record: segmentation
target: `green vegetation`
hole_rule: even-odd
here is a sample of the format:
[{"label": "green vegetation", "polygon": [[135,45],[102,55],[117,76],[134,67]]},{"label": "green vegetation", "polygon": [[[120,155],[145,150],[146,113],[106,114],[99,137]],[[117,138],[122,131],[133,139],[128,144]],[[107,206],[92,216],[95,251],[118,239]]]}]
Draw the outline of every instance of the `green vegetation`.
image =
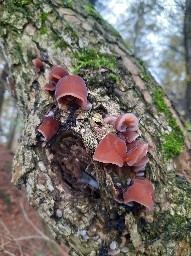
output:
[{"label": "green vegetation", "polygon": [[138,58],[138,61],[141,67],[139,68],[141,69],[140,74],[139,74],[141,78],[147,82],[151,81],[150,80],[150,76],[147,74],[147,70],[145,66],[144,61]]},{"label": "green vegetation", "polygon": [[73,6],[72,7],[73,0],[64,0],[66,1],[61,1],[62,4],[68,8],[71,8],[72,10]]},{"label": "green vegetation", "polygon": [[169,109],[164,100],[163,94],[162,90],[158,88],[159,89],[156,89],[154,94],[153,99],[159,112],[161,112],[165,113],[167,123],[172,129],[173,130],[169,133],[167,133],[163,134],[162,139],[162,152],[165,158],[168,160],[181,153],[184,143],[184,135],[177,123],[175,118],[172,115],[172,114]]},{"label": "green vegetation", "polygon": [[87,69],[96,70],[102,68],[107,68],[113,71],[116,69],[117,60],[115,56],[111,54],[103,53],[101,53],[97,50],[93,48],[84,48],[78,52],[74,52],[75,66],[74,73],[79,73],[80,69]]},{"label": "green vegetation", "polygon": [[[188,235],[190,228],[190,224],[188,218],[184,216],[182,216],[176,213],[173,216],[170,212],[166,211],[168,212],[158,214],[157,218],[156,216],[156,221],[152,223],[148,223],[145,230],[146,230],[146,239],[149,241],[157,239],[160,237],[162,240],[167,241],[179,238],[179,239],[183,238],[187,235]],[[160,228],[159,230],[158,226],[160,222]]]},{"label": "green vegetation", "polygon": [[59,32],[58,32],[52,27],[51,26],[52,33],[53,31],[52,35],[53,39],[55,42],[55,48],[59,48],[64,50],[65,49],[67,48],[68,44],[60,35]]},{"label": "green vegetation", "polygon": [[140,73],[140,77],[147,82],[150,81],[150,76],[145,72],[141,71]]},{"label": "green vegetation", "polygon": [[14,56],[18,59],[19,63],[25,64],[25,61],[23,56],[23,52],[21,46],[17,43],[15,43],[14,50]]},{"label": "green vegetation", "polygon": [[14,0],[13,3],[14,4],[19,5],[17,6],[22,6],[27,5],[33,2],[31,1],[33,0]]},{"label": "green vegetation", "polygon": [[79,38],[77,34],[74,30],[71,25],[68,24],[70,23],[66,24],[65,29],[65,30],[71,37],[75,42],[79,40]]},{"label": "green vegetation", "polygon": [[43,35],[47,33],[47,28],[45,23],[47,19],[50,12],[51,11],[47,12],[42,12],[39,17],[41,21],[42,25],[41,24],[40,34]]}]

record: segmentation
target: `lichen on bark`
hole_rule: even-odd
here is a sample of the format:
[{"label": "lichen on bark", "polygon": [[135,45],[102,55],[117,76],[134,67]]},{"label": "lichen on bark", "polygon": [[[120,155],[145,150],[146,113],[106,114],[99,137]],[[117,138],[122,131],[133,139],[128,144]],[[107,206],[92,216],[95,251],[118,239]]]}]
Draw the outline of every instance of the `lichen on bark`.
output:
[{"label": "lichen on bark", "polygon": [[[29,200],[50,227],[57,242],[64,241],[71,249],[70,255],[107,255],[107,251],[112,241],[116,241],[121,251],[119,255],[171,255],[177,251],[182,255],[190,255],[191,246],[190,225],[191,212],[190,185],[178,172],[173,160],[165,162],[161,149],[161,139],[165,133],[171,134],[172,130],[166,117],[157,107],[156,100],[156,83],[139,60],[134,58],[119,36],[111,30],[101,18],[95,19],[96,11],[90,7],[84,6],[84,1],[32,1],[3,1],[0,13],[0,21],[4,27],[1,33],[1,40],[15,80],[15,89],[17,101],[24,119],[22,139],[15,157],[12,181],[18,185],[25,185]],[[92,156],[99,140],[105,136],[110,130],[109,126],[103,124],[102,114],[108,114],[118,115],[125,112],[131,112],[139,116],[140,122],[140,136],[154,146],[150,158],[150,163],[146,170],[146,175],[155,185],[155,210],[151,213],[146,212],[142,207],[138,206],[131,208],[118,203],[113,199],[114,191],[114,184],[108,168],[104,164],[93,162]],[[87,84],[89,95],[89,101],[94,104],[92,110],[88,112],[79,109],[74,112],[69,109],[59,111],[52,96],[44,90],[44,85],[48,80],[49,69],[52,64],[60,64],[71,72],[75,71],[83,77]],[[63,129],[48,143],[38,141],[37,130],[44,116],[53,108],[57,117],[61,120]],[[93,189],[78,180],[83,170],[99,182],[99,189]],[[38,56],[42,58],[44,62],[45,71],[37,74],[32,65],[32,59]],[[57,209],[61,210],[63,216],[59,219],[56,214]],[[111,170],[115,171],[115,167],[110,165]],[[94,58],[89,61],[88,56]]]}]

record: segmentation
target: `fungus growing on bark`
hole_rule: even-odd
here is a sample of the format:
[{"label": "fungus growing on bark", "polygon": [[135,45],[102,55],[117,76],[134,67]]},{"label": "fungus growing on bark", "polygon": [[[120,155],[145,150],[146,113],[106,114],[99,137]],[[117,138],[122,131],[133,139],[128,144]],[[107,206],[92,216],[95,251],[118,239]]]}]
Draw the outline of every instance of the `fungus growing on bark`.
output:
[{"label": "fungus growing on bark", "polygon": [[60,79],[57,84],[56,87],[55,96],[60,108],[61,108],[64,103],[64,105],[72,101],[74,101],[75,102],[82,107],[82,109],[86,110],[90,110],[92,106],[91,103],[88,102],[87,97],[87,90],[85,82],[82,78],[76,75],[68,75],[65,77]]},{"label": "fungus growing on bark", "polygon": [[152,184],[148,179],[144,178],[137,178],[132,180],[132,184],[123,195],[124,202],[125,204],[131,202],[136,202],[144,206],[150,211],[152,211],[154,207],[154,189]]},{"label": "fungus growing on bark", "polygon": [[126,132],[122,132],[121,134],[125,139],[128,143],[131,143],[136,140],[137,137],[139,137],[138,133],[134,131],[128,131]]},{"label": "fungus growing on bark", "polygon": [[69,75],[68,71],[62,67],[58,65],[54,65],[50,71],[49,78],[50,81],[56,84],[60,79],[68,75]]},{"label": "fungus growing on bark", "polygon": [[58,120],[52,116],[46,116],[41,124],[38,129],[38,131],[42,134],[44,141],[48,142],[54,135],[58,132],[60,124],[59,120]]},{"label": "fungus growing on bark", "polygon": [[110,163],[118,165],[120,167],[122,167],[124,162],[124,159],[126,155],[126,143],[121,139],[115,135],[111,134],[108,134],[101,140],[97,147],[93,156],[93,159],[100,162],[105,163]]},{"label": "fungus growing on bark", "polygon": [[33,66],[34,64],[35,69],[38,73],[43,70],[43,64],[40,58],[36,58],[32,60]]},{"label": "fungus growing on bark", "polygon": [[55,86],[51,83],[46,83],[44,87],[46,90],[50,91],[54,91],[55,90]]},{"label": "fungus growing on bark", "polygon": [[115,122],[117,118],[116,116],[110,115],[106,115],[104,119],[104,122],[110,125],[111,125],[115,126]]},{"label": "fungus growing on bark", "polygon": [[146,155],[133,165],[133,171],[136,172],[142,171],[145,170],[146,164],[147,164],[149,160],[147,155]]},{"label": "fungus growing on bark", "polygon": [[134,114],[130,113],[126,113],[126,114],[121,115],[116,119],[115,124],[115,129],[120,132],[133,131],[137,131],[138,129],[138,119]]},{"label": "fungus growing on bark", "polygon": [[130,166],[132,166],[137,163],[147,154],[148,150],[148,143],[147,143],[143,141],[137,140],[138,141],[133,141],[133,142],[127,145],[127,153],[125,158],[125,162]]}]

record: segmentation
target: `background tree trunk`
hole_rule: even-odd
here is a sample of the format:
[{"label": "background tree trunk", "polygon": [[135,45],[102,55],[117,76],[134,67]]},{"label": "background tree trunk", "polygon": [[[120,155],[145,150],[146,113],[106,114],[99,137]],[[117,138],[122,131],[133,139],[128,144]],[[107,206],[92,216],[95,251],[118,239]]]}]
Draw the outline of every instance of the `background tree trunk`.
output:
[{"label": "background tree trunk", "polygon": [[[108,248],[112,241],[116,241],[120,249],[120,255],[191,255],[191,210],[190,188],[188,173],[186,178],[178,173],[174,159],[190,142],[183,137],[184,128],[171,105],[146,69],[142,61],[134,57],[126,47],[118,33],[103,20],[92,7],[84,1],[29,1],[2,1],[0,11],[1,39],[14,79],[8,86],[10,92],[16,100],[24,119],[22,138],[14,162],[12,181],[19,186],[25,185],[29,200],[49,226],[56,240],[65,242],[71,249],[70,255],[108,255]],[[114,200],[114,185],[113,173],[118,171],[117,167],[104,165],[92,160],[92,156],[99,140],[109,132],[111,128],[103,124],[102,115],[107,114],[118,115],[125,112],[131,112],[139,116],[140,122],[140,136],[154,146],[150,158],[150,162],[146,170],[146,175],[155,185],[155,210],[151,213],[146,212],[144,208],[137,206],[132,208],[118,203]],[[80,110],[74,111],[69,110],[59,111],[52,96],[43,87],[48,81],[48,75],[51,64],[59,64],[66,68],[72,73],[77,73],[86,80],[89,94],[89,100],[93,105],[92,111],[88,112]],[[52,108],[62,123],[62,127],[57,136],[48,143],[40,142],[37,135],[37,129],[43,118]],[[84,185],[78,178],[79,166],[83,167],[86,172],[99,182],[99,189],[92,189]],[[44,60],[45,72],[36,73],[32,64],[32,59],[38,56]],[[62,217],[58,217],[58,210],[62,212]]]},{"label": "background tree trunk", "polygon": [[186,94],[187,112],[187,116],[191,121],[191,2],[190,0],[186,0],[185,8],[184,27],[184,38],[185,56],[186,68],[187,80],[186,78],[187,83]]}]

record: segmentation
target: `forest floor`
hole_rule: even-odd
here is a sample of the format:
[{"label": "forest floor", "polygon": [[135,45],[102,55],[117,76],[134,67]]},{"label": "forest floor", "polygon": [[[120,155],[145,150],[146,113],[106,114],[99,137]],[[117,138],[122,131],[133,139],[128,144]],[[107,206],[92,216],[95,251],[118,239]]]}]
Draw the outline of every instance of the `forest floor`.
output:
[{"label": "forest floor", "polygon": [[56,244],[50,237],[47,226],[43,222],[40,218],[35,210],[28,203],[24,189],[20,190],[16,187],[10,182],[11,178],[11,167],[13,156],[7,149],[4,145],[0,145],[0,256],[60,256],[68,256],[68,248],[65,246]]}]

